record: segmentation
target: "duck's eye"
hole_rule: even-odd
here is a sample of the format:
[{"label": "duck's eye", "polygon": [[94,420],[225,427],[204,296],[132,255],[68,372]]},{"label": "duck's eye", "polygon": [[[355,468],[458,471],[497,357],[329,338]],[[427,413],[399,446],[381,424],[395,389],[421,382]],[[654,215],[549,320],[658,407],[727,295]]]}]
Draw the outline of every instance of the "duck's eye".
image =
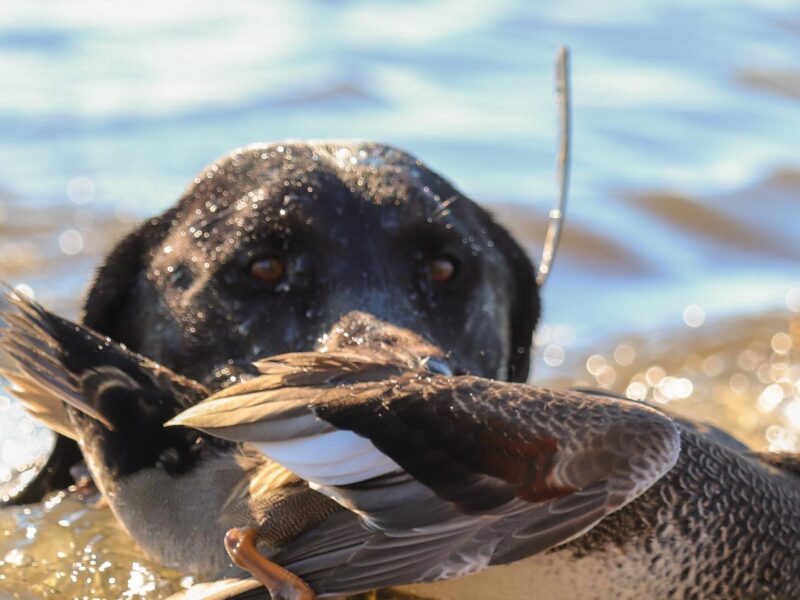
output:
[{"label": "duck's eye", "polygon": [[283,278],[285,271],[285,264],[281,259],[272,257],[258,259],[252,262],[250,266],[250,273],[257,279],[266,283],[272,284],[276,284]]},{"label": "duck's eye", "polygon": [[440,256],[432,259],[428,264],[428,268],[431,280],[436,283],[442,283],[450,280],[455,276],[456,268],[454,261],[450,257],[444,256]]}]

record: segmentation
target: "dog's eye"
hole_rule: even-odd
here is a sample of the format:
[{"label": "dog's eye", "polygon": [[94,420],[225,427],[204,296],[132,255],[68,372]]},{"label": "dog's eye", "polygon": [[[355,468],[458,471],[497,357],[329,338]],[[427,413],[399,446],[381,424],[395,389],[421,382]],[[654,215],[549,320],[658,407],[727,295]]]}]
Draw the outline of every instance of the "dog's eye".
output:
[{"label": "dog's eye", "polygon": [[428,265],[428,270],[432,281],[436,283],[443,283],[449,281],[454,277],[456,270],[456,266],[454,262],[450,257],[444,256],[439,256],[432,259]]},{"label": "dog's eye", "polygon": [[267,257],[258,259],[252,262],[250,266],[250,273],[257,279],[266,283],[272,284],[276,284],[283,278],[285,271],[285,267],[284,263],[281,259],[273,257]]}]

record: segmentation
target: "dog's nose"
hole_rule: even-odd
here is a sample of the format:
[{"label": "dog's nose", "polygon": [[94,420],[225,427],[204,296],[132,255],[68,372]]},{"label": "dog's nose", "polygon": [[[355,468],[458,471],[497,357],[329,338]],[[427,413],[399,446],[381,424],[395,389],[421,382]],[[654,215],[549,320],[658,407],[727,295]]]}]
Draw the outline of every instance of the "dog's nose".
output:
[{"label": "dog's nose", "polygon": [[344,350],[356,350],[367,353],[373,352],[376,357],[393,360],[416,367],[425,367],[432,372],[442,374],[452,374],[448,365],[446,353],[427,339],[424,333],[386,322],[369,313],[358,311],[351,311],[342,317],[320,338],[317,349],[325,351]]}]

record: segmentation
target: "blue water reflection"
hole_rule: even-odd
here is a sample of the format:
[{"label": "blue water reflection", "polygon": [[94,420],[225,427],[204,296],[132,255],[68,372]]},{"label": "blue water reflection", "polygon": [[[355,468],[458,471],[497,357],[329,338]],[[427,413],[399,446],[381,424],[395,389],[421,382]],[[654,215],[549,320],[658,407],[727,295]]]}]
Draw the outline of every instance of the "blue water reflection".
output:
[{"label": "blue water reflection", "polygon": [[[800,126],[800,11],[791,2],[743,0],[732,2],[588,2],[530,3],[517,0],[416,2],[302,1],[287,3],[106,2],[95,0],[68,3],[4,0],[0,25],[0,191],[32,206],[67,203],[67,184],[76,177],[89,177],[97,188],[91,207],[123,206],[144,217],[169,205],[198,170],[222,153],[249,142],[290,138],[371,138],[410,149],[483,203],[514,204],[542,215],[552,201],[555,139],[552,62],[556,46],[567,43],[573,50],[574,136],[572,195],[568,227],[605,243],[575,251],[568,244],[549,291],[547,317],[593,328],[571,297],[607,282],[601,299],[620,323],[642,307],[640,291],[656,297],[642,313],[670,318],[696,295],[718,297],[715,289],[739,287],[740,310],[779,303],[796,274],[798,237],[791,221],[800,215],[795,201]],[[654,194],[674,194],[707,208],[708,223],[694,223],[695,213],[668,219]],[[630,268],[597,268],[592,257],[617,248]],[[531,252],[537,255],[544,228],[538,219],[525,234]],[[703,235],[715,218],[734,226],[729,237]],[[770,251],[737,240],[737,230],[773,242]],[[768,293],[752,303],[751,280]],[[677,308],[664,300],[663,288],[681,299]],[[731,303],[728,294],[718,299],[720,308]]]}]

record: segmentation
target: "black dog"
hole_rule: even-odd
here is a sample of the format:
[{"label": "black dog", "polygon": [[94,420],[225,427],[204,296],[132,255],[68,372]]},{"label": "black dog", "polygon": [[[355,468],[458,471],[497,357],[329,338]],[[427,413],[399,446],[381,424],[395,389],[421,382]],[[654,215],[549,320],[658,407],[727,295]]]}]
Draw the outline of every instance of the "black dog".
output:
[{"label": "black dog", "polygon": [[[284,352],[309,350],[326,341],[320,339],[343,314],[357,310],[417,333],[448,353],[447,361],[453,371],[512,381],[524,381],[528,374],[532,333],[539,317],[540,306],[533,265],[518,244],[482,209],[411,155],[380,144],[290,143],[246,147],[221,158],[200,174],[175,206],[145,223],[118,244],[100,268],[85,304],[83,321],[87,326],[211,388],[220,388],[252,371],[253,360]],[[46,469],[14,503],[33,502],[45,493],[70,483],[68,468],[80,456],[72,441],[60,437]]]}]

